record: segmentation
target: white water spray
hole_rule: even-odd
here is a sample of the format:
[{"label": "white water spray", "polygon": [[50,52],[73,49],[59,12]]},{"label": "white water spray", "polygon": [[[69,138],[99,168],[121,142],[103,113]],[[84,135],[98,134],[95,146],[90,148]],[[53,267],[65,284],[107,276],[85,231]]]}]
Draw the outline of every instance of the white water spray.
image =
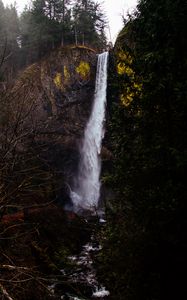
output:
[{"label": "white water spray", "polygon": [[78,212],[81,210],[93,210],[97,207],[100,195],[100,188],[101,184],[100,181],[101,161],[100,156],[102,141],[104,134],[105,107],[106,103],[107,75],[107,70],[108,52],[104,52],[98,56],[96,80],[94,101],[91,115],[85,130],[83,144],[80,153],[81,155],[79,168],[77,177],[75,181],[75,185],[73,191],[71,191],[71,197],[75,211]]}]

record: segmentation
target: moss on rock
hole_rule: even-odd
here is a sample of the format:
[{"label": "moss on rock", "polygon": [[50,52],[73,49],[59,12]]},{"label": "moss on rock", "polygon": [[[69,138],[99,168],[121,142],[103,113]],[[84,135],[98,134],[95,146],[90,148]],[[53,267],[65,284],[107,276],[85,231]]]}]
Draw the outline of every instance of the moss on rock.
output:
[{"label": "moss on rock", "polygon": [[80,75],[81,79],[85,80],[89,78],[90,74],[90,67],[89,63],[85,61],[81,61],[78,67],[76,67],[76,72]]}]

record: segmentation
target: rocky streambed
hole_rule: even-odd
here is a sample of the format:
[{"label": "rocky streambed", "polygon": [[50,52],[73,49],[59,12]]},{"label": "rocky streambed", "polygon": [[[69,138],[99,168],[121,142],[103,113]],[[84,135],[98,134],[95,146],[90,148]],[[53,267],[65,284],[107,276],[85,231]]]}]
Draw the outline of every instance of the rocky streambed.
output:
[{"label": "rocky streambed", "polygon": [[64,282],[58,282],[53,284],[49,287],[54,295],[58,295],[58,299],[69,300],[78,300],[101,299],[109,299],[110,293],[98,280],[94,263],[94,257],[101,251],[101,247],[93,234],[88,242],[82,246],[82,249],[79,254],[75,255],[71,255],[67,257],[67,266],[60,270],[64,278]]}]

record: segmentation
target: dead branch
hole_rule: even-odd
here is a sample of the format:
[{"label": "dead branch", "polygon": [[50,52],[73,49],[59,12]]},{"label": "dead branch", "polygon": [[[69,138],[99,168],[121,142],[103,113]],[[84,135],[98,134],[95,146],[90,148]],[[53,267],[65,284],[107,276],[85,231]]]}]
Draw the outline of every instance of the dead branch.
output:
[{"label": "dead branch", "polygon": [[55,200],[55,199],[41,204],[36,204],[25,206],[27,205],[13,205],[9,204],[11,205],[6,205],[6,208],[12,208],[25,209],[40,208],[47,207],[51,205],[52,204],[54,204]]},{"label": "dead branch", "polygon": [[6,265],[2,264],[4,265],[0,265],[0,269],[4,269],[12,271],[13,270],[21,271],[23,270],[27,271],[32,269],[25,267],[21,267],[10,265]]},{"label": "dead branch", "polygon": [[21,224],[17,224],[10,226],[7,227],[3,230],[5,231],[0,232],[0,236],[4,234],[11,229],[16,228],[14,227],[25,226],[25,224],[23,223],[19,223]]},{"label": "dead branch", "polygon": [[13,299],[9,294],[3,285],[0,283],[0,293],[2,293],[6,299],[10,300],[14,300]]}]

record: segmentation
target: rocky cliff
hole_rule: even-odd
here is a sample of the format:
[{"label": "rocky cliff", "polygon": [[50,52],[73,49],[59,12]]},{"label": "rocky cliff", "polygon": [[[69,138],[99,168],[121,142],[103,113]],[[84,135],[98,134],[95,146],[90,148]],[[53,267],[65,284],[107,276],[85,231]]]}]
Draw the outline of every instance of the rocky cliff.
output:
[{"label": "rocky cliff", "polygon": [[[20,76],[12,90],[12,97],[15,100],[11,103],[15,119],[19,113],[21,115],[20,119],[22,124],[20,127],[23,132],[29,136],[29,143],[33,142],[38,145],[46,144],[45,151],[38,153],[41,157],[50,167],[55,169],[55,172],[60,173],[59,177],[64,178],[66,183],[70,183],[72,177],[76,170],[79,157],[79,145],[84,132],[84,128],[90,114],[94,92],[97,56],[94,50],[86,47],[63,47],[53,52],[43,60],[28,67]],[[59,189],[61,190],[61,183]]]}]

